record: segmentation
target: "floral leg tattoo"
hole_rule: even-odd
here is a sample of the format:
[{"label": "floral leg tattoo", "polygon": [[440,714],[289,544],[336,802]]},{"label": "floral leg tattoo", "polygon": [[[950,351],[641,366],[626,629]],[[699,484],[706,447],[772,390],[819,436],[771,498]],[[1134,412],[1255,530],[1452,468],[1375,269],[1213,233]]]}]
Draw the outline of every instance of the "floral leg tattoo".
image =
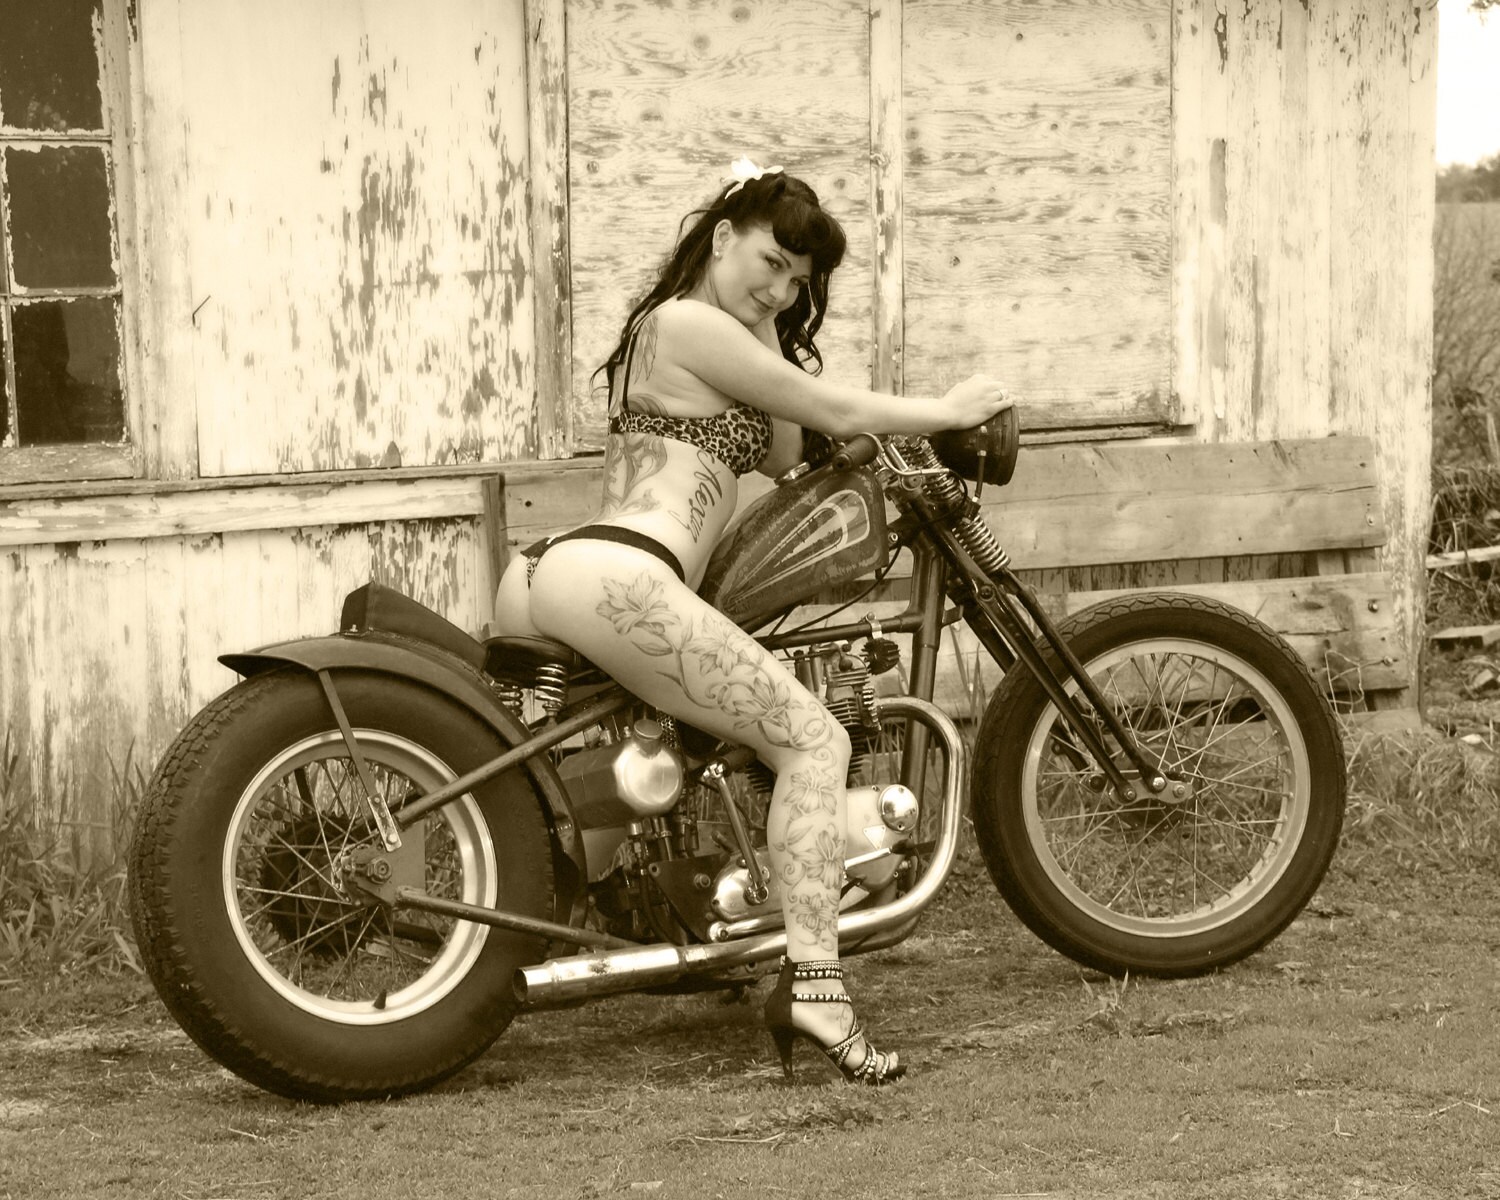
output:
[{"label": "floral leg tattoo", "polygon": [[645,571],[631,581],[604,579],[605,598],[595,610],[640,651],[662,661],[656,672],[676,684],[691,705],[729,717],[731,727],[757,733],[762,741],[789,752],[794,766],[779,772],[767,824],[768,846],[783,889],[789,944],[795,941],[824,956],[837,955],[837,920],[844,856],[842,817],[845,762],[836,742],[837,729],[824,708],[766,668],[770,656],[729,621],[711,610],[684,618],[668,602],[662,584]]}]

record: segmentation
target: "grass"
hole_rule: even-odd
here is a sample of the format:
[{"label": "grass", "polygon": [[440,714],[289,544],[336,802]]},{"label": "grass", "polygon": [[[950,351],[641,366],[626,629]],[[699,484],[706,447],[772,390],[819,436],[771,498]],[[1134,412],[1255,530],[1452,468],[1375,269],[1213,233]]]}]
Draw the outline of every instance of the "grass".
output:
[{"label": "grass", "polygon": [[[1046,949],[1003,908],[968,838],[953,879],[914,937],[853,967],[853,985],[873,1036],[918,1064],[913,1077],[877,1094],[845,1088],[803,1048],[796,1085],[785,1088],[757,1014],[759,998],[621,996],[575,1009],[524,1015],[489,1052],[445,1086],[400,1102],[313,1108],[263,1094],[221,1069],[172,1024],[138,970],[124,909],[123,870],[64,867],[72,837],[39,828],[9,752],[0,763],[0,1175],[0,1200],[48,1200],[85,1194],[191,1200],[326,1197],[758,1197],[824,1195],[1259,1199],[1264,1196],[1480,1199],[1496,1196],[1500,994],[1491,963],[1500,946],[1500,759],[1433,731],[1379,736],[1347,726],[1351,789],[1343,844],[1324,887],[1301,918],[1267,949],[1222,974],[1189,981],[1114,980],[1081,969]],[[140,773],[127,765],[114,779],[114,807],[123,813],[139,798]]]},{"label": "grass", "polygon": [[48,820],[17,769],[18,758],[8,737],[0,758],[0,984],[78,972],[143,973],[129,930],[123,848],[128,842],[131,818],[145,782],[129,757],[110,779],[112,821],[102,837],[102,852],[91,849],[83,829]]},{"label": "grass", "polygon": [[971,856],[916,935],[872,960],[854,960],[854,985],[875,1038],[899,1047],[919,1070],[901,1085],[876,1094],[843,1087],[803,1049],[796,1085],[784,1088],[755,1006],[712,997],[618,997],[581,1008],[523,1016],[487,1055],[445,1086],[401,1102],[314,1108],[266,1096],[219,1069],[171,1025],[142,983],[127,975],[71,979],[42,1004],[16,1004],[0,1016],[0,1197],[353,1197],[373,1195],[517,1197],[875,1195],[1104,1197],[1493,1197],[1500,1189],[1494,1158],[1499,1052],[1492,1035],[1500,1004],[1491,962],[1500,941],[1500,890],[1493,871],[1335,871],[1317,902],[1268,950],[1217,976],[1180,982],[1112,980],[1079,969],[1037,943],[1004,909]]},{"label": "grass", "polygon": [[[1431,733],[1376,737],[1350,731],[1351,798],[1345,840],[1326,885],[1301,919],[1268,949],[1218,976],[1179,982],[1113,980],[1080,969],[1042,946],[1003,908],[968,842],[952,882],[913,938],[854,967],[854,985],[873,1034],[920,1065],[911,1079],[878,1095],[842,1087],[803,1049],[797,1085],[784,1088],[757,1007],[720,998],[632,996],[521,1018],[490,1052],[447,1085],[406,1101],[315,1109],[263,1094],[221,1070],[172,1024],[118,942],[125,930],[118,871],[70,872],[39,865],[47,840],[15,817],[11,789],[0,829],[5,928],[39,944],[4,956],[0,1028],[0,1197],[355,1197],[364,1195],[542,1197],[774,1197],[788,1194],[1097,1197],[1490,1197],[1500,1193],[1492,1152],[1497,1130],[1500,997],[1491,965],[1500,940],[1495,757]],[[119,782],[121,804],[139,787],[125,774]]]}]

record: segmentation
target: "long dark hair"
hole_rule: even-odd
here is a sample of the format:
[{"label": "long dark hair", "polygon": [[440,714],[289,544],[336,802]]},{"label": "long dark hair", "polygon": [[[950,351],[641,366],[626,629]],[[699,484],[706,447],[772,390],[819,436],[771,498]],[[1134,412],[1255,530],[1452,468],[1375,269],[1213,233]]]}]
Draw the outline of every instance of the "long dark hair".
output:
[{"label": "long dark hair", "polygon": [[814,375],[822,369],[822,356],[813,341],[826,312],[831,274],[842,260],[847,240],[839,223],[822,209],[814,189],[798,178],[777,172],[744,182],[743,186],[726,185],[707,206],[688,214],[680,224],[677,245],[661,266],[655,285],[630,312],[618,343],[601,367],[612,395],[616,370],[623,364],[635,328],[644,315],[665,301],[694,289],[702,279],[711,255],[713,232],[720,220],[728,219],[739,232],[756,225],[769,227],[778,244],[792,253],[809,255],[812,265],[809,281],[791,306],[776,316],[776,329],[784,358]]}]

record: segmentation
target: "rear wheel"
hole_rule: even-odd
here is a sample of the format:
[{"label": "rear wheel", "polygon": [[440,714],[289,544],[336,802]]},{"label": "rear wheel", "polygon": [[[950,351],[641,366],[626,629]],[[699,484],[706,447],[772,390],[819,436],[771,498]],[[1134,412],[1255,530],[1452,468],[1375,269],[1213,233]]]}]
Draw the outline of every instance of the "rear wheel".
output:
[{"label": "rear wheel", "polygon": [[[1135,800],[1118,797],[1030,673],[1014,669],[993,696],[980,728],[973,786],[973,814],[978,840],[993,879],[1012,909],[1047,943],[1081,963],[1115,974],[1194,975],[1233,963],[1266,944],[1290,923],[1318,888],[1336,846],[1345,802],[1345,760],[1333,712],[1295,652],[1273,631],[1239,611],[1195,596],[1157,595],[1107,602],[1064,622],[1061,633],[1124,725],[1169,781],[1159,794],[1134,777]],[[1115,763],[1128,772],[1130,764],[1106,736]]]},{"label": "rear wheel", "polygon": [[[511,981],[515,969],[542,958],[542,941],[377,900],[349,882],[349,872],[381,849],[356,769],[315,676],[283,670],[244,681],[201,712],[170,747],[145,796],[132,852],[131,889],[137,937],[152,980],[173,1016],[207,1052],[254,1084],[288,1096],[325,1101],[392,1095],[426,1087],[462,1067],[490,1044],[516,1014]],[[402,876],[433,896],[550,918],[552,898],[550,846],[541,806],[524,771],[516,769],[458,799],[403,831]],[[391,808],[449,781],[508,749],[490,727],[442,696],[404,680],[348,672],[334,679],[375,787]]]}]

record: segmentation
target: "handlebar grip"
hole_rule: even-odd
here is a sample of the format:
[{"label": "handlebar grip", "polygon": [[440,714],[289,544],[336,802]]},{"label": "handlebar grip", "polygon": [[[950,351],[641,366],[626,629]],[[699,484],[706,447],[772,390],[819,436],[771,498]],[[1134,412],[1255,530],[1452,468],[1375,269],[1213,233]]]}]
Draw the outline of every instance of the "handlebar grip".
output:
[{"label": "handlebar grip", "polygon": [[879,451],[879,442],[871,435],[862,433],[855,436],[842,446],[831,458],[830,463],[833,470],[841,472],[868,465],[874,461]]}]

